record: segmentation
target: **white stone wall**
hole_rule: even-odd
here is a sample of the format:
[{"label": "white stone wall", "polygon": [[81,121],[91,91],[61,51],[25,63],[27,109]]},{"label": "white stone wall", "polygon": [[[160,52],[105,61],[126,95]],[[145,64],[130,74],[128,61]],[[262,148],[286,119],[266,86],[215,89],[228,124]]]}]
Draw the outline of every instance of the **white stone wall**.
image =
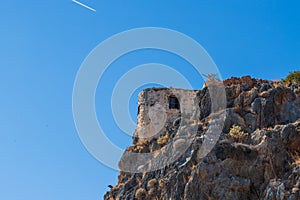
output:
[{"label": "white stone wall", "polygon": [[[167,125],[173,122],[180,117],[185,120],[180,123],[185,123],[192,118],[193,114],[198,106],[195,102],[195,98],[198,91],[194,90],[188,90],[168,88],[151,88],[142,91],[139,95],[138,100],[138,121],[136,129],[135,134],[138,138],[150,138],[157,137],[161,134],[165,134]],[[180,104],[180,109],[169,109],[169,96],[175,96],[179,100]]]}]

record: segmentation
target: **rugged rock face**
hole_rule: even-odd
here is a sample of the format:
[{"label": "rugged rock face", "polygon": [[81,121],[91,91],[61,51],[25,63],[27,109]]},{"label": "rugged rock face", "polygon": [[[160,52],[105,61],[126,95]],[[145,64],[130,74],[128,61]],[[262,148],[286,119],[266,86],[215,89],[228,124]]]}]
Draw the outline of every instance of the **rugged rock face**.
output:
[{"label": "rugged rock face", "polygon": [[[198,91],[189,91],[189,95],[194,95],[192,110],[194,105],[199,106],[200,112],[190,113],[190,117],[196,115],[197,119],[192,126],[197,125],[197,131],[192,133],[194,137],[191,145],[176,161],[158,170],[140,173],[120,172],[118,182],[104,197],[104,199],[193,199],[213,200],[218,199],[239,200],[243,199],[290,200],[300,200],[300,86],[286,87],[274,82],[256,79],[247,76],[240,78],[233,78],[223,81],[227,98],[226,118],[221,134],[213,148],[204,158],[200,156],[200,150],[211,122],[211,102],[208,87]],[[159,138],[152,137],[146,139],[139,137],[140,130],[147,121],[140,115],[139,126],[135,134],[133,145],[125,151],[130,152],[152,152],[163,147],[172,139],[186,132],[187,127],[181,127],[182,123],[178,123],[178,118],[184,114],[182,111],[172,111],[166,121],[166,125],[158,134]],[[228,135],[233,125],[238,125],[245,133],[245,139],[238,141]],[[180,146],[180,137],[173,145]],[[141,114],[147,112],[143,106],[140,109]],[[139,105],[146,103],[154,104],[152,102],[144,102],[140,100]]]}]

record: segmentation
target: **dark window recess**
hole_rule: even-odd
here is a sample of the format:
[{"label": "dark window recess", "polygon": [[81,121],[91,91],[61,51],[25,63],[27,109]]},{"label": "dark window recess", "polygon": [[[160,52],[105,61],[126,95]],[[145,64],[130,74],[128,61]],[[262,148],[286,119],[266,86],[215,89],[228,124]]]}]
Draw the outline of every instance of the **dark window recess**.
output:
[{"label": "dark window recess", "polygon": [[180,105],[178,99],[175,97],[171,97],[173,96],[169,97],[169,109],[180,109]]},{"label": "dark window recess", "polygon": [[138,106],[138,110],[137,114],[140,114],[140,105]]}]

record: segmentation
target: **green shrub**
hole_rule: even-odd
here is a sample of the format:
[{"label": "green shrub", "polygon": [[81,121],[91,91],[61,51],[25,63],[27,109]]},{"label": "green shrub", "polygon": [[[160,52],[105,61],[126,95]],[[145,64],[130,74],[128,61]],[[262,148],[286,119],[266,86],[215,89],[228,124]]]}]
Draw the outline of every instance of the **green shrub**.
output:
[{"label": "green shrub", "polygon": [[233,125],[228,135],[230,135],[228,136],[232,138],[237,142],[241,142],[245,140],[247,135],[247,134],[242,131],[241,127],[237,125]]},{"label": "green shrub", "polygon": [[282,79],[282,83],[286,85],[287,86],[289,86],[293,84],[300,84],[300,71],[296,71],[289,73],[289,74],[283,81]]}]

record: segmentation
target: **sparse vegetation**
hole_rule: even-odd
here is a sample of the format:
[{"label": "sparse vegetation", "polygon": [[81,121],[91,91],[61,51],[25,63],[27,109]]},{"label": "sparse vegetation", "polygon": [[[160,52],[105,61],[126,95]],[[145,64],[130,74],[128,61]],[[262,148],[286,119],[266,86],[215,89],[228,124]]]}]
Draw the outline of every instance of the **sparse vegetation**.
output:
[{"label": "sparse vegetation", "polygon": [[167,143],[170,137],[170,134],[167,132],[166,134],[162,136],[157,139],[157,143],[160,145],[163,145]]},{"label": "sparse vegetation", "polygon": [[283,81],[282,79],[282,83],[286,85],[287,86],[289,86],[293,84],[300,84],[300,71],[293,71],[295,72],[291,72]]},{"label": "sparse vegetation", "polygon": [[247,135],[246,133],[242,131],[241,127],[237,125],[233,125],[231,129],[230,130],[229,134],[228,134],[230,138],[234,139],[237,142],[241,142],[245,140]]},{"label": "sparse vegetation", "polygon": [[146,190],[144,188],[140,188],[136,190],[135,197],[139,200],[145,199],[147,191],[146,193]]}]

